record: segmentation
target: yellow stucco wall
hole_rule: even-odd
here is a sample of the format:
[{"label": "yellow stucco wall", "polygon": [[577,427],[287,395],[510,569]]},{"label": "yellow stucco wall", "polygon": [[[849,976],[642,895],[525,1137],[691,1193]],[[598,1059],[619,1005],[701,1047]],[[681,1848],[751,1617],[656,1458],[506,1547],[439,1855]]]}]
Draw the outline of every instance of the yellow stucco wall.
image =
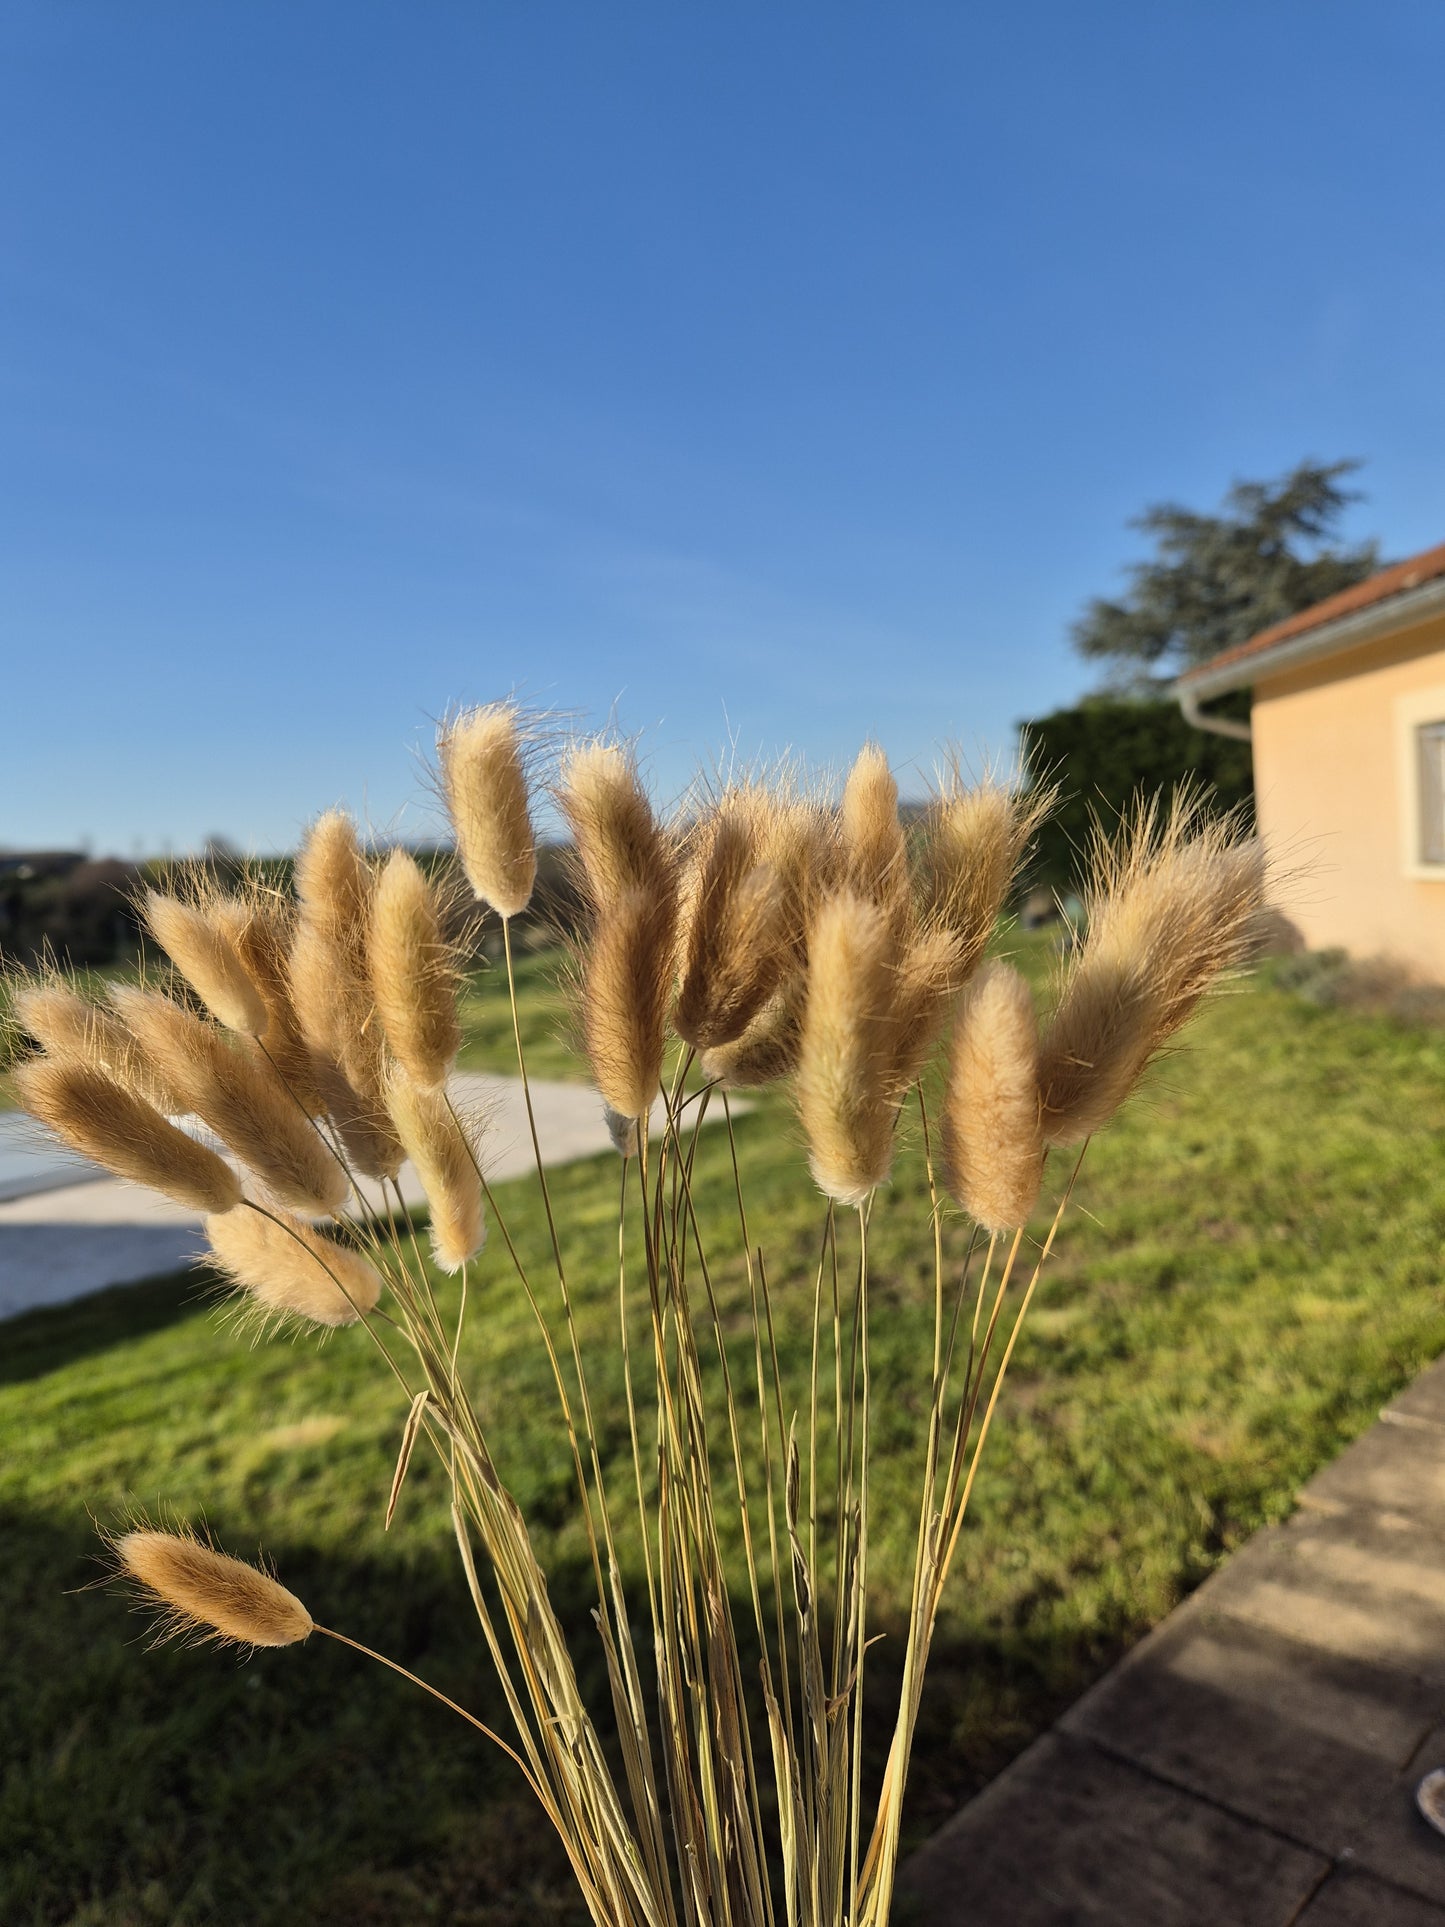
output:
[{"label": "yellow stucco wall", "polygon": [[1285,884],[1281,904],[1312,948],[1342,946],[1358,956],[1390,955],[1432,979],[1445,981],[1445,866],[1431,870],[1419,864],[1414,724],[1445,719],[1445,621],[1444,616],[1312,666],[1261,681],[1255,688],[1252,714],[1257,805],[1261,829],[1276,861],[1284,870],[1302,868],[1307,874]]}]

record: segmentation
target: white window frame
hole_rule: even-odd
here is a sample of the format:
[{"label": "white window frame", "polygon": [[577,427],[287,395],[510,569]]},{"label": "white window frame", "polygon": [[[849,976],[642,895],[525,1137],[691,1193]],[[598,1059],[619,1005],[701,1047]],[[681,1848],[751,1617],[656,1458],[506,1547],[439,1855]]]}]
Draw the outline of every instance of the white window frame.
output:
[{"label": "white window frame", "polygon": [[1422,797],[1419,730],[1434,724],[1445,725],[1445,684],[1395,699],[1396,757],[1399,799],[1400,849],[1403,874],[1413,879],[1445,884],[1445,861],[1427,862],[1420,857],[1423,846]]}]

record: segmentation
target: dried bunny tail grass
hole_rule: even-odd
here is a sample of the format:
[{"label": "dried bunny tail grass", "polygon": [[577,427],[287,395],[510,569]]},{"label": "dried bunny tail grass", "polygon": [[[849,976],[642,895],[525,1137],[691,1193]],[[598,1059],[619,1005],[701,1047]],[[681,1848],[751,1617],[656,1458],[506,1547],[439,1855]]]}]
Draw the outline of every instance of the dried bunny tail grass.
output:
[{"label": "dried bunny tail grass", "polygon": [[786,938],[799,967],[806,961],[808,930],[817,905],[843,883],[844,859],[837,814],[816,798],[773,793],[766,795],[760,830],[760,855],[778,877],[784,896]]},{"label": "dried bunny tail grass", "polygon": [[987,776],[973,786],[965,785],[956,757],[945,773],[920,825],[916,861],[920,915],[925,923],[952,931],[959,938],[961,982],[976,969],[1037,830],[1053,808],[1057,793],[1051,785],[1035,785],[1027,789]]},{"label": "dried bunny tail grass", "polygon": [[58,979],[40,978],[21,982],[12,994],[12,1009],[17,1024],[44,1048],[50,1058],[89,1066],[104,1072],[168,1117],[185,1108],[145,1061],[134,1039],[112,1009],[94,1003]]},{"label": "dried bunny tail grass", "polygon": [[294,933],[294,920],[289,903],[276,892],[257,887],[245,897],[226,899],[217,907],[232,929],[237,950],[264,1003],[268,1022],[258,1041],[296,1102],[312,1117],[325,1111],[308,1048],[293,1005],[289,976],[289,961]]},{"label": "dried bunny tail grass", "polygon": [[608,1106],[604,1106],[604,1120],[613,1146],[623,1159],[630,1159],[638,1155],[641,1143],[639,1118],[623,1116]]},{"label": "dried bunny tail grass", "polygon": [[944,1179],[952,1195],[983,1229],[992,1233],[1017,1229],[1031,1214],[1041,1187],[1044,1147],[1038,1084],[1038,1027],[1032,994],[1027,983],[1010,965],[996,962],[985,966],[964,994],[951,1047],[943,1126]]},{"label": "dried bunny tail grass", "polygon": [[801,1045],[803,1012],[806,999],[806,980],[801,974],[791,977],[783,990],[766,1004],[737,1040],[705,1052],[699,1061],[705,1077],[734,1089],[757,1089],[791,1074],[797,1067]]},{"label": "dried bunny tail grass", "polygon": [[144,894],[144,917],[148,930],[215,1017],[228,1028],[256,1037],[264,1035],[268,1024],[267,1007],[259,989],[246,966],[236,940],[236,922],[219,897],[200,892],[193,902],[151,889]]},{"label": "dried bunny tail grass", "polygon": [[234,1043],[214,1027],[159,993],[117,985],[110,996],[145,1058],[189,1110],[199,1116],[283,1203],[299,1210],[330,1214],[340,1208],[349,1190],[347,1174],[312,1122],[302,1113],[273,1070],[247,1043]]},{"label": "dried bunny tail grass", "polygon": [[414,1084],[400,1067],[394,1067],[388,1082],[389,1107],[401,1141],[418,1174],[430,1207],[432,1250],[439,1267],[448,1272],[456,1272],[484,1246],[486,1231],[482,1187],[476,1155],[443,1093]]},{"label": "dried bunny tail grass", "polygon": [[244,1292],[246,1304],[260,1312],[327,1328],[351,1325],[376,1307],[382,1287],[381,1275],[363,1256],[302,1220],[288,1216],[281,1222],[257,1210],[245,1209],[206,1219],[206,1237],[222,1271]]},{"label": "dried bunny tail grass", "polygon": [[385,1094],[385,1040],[372,993],[367,951],[375,876],[359,846],[351,819],[333,810],[316,821],[297,854],[296,879],[299,907],[289,967],[292,1000],[300,1030],[311,1052],[317,1087],[339,1130],[351,1161],[366,1175],[376,1178],[395,1176],[405,1154],[388,1121]]},{"label": "dried bunny tail grass", "polygon": [[219,1552],[190,1529],[160,1530],[143,1523],[106,1538],[117,1565],[117,1574],[137,1588],[142,1605],[160,1610],[154,1644],[170,1637],[251,1647],[284,1647],[304,1641],[315,1628],[307,1608],[267,1571]]},{"label": "dried bunny tail grass", "polygon": [[882,748],[870,741],[860,751],[847,777],[840,808],[840,826],[848,889],[880,907],[901,927],[907,915],[911,892],[906,841],[898,810],[899,789]]},{"label": "dried bunny tail grass", "polygon": [[647,1117],[660,1088],[675,940],[676,902],[672,892],[627,886],[598,917],[585,958],[582,1001],[585,1040],[595,1082],[607,1105],[622,1117]]},{"label": "dried bunny tail grass", "polygon": [[498,703],[465,711],[444,723],[437,739],[443,789],[461,863],[475,895],[505,919],[521,913],[531,900],[537,872],[536,844],[529,808],[524,735],[520,710],[512,703]]},{"label": "dried bunny tail grass", "polygon": [[788,927],[789,904],[782,878],[770,864],[760,861],[765,802],[756,791],[742,788],[727,790],[694,826],[685,878],[680,983],[672,1019],[683,1041],[703,1051],[736,1041],[775,990],[792,959]]},{"label": "dried bunny tail grass", "polygon": [[566,760],[558,793],[559,805],[575,841],[593,909],[604,911],[628,890],[640,889],[658,895],[676,893],[676,862],[671,843],[658,822],[639,776],[633,755],[619,745],[599,740],[577,746]]},{"label": "dried bunny tail grass", "polygon": [[444,1084],[462,1043],[457,1008],[458,971],[452,949],[443,934],[442,912],[434,888],[410,854],[398,849],[389,857],[378,880],[373,901],[368,951],[374,997],[388,1044],[409,1077],[419,1085],[433,1089]]},{"label": "dried bunny tail grass", "polygon": [[889,1087],[894,1050],[897,979],[896,942],[886,914],[878,905],[846,890],[821,906],[810,935],[809,973],[796,1084],[798,1107],[808,1141],[813,1177],[825,1194],[844,1204],[860,1204],[888,1175],[892,1158],[895,1109]]},{"label": "dried bunny tail grass", "polygon": [[118,1175],[158,1191],[186,1207],[208,1214],[227,1213],[242,1200],[240,1181],[223,1159],[169,1122],[140,1097],[103,1070],[82,1062],[36,1058],[20,1065],[12,1075],[23,1106],[69,1145]]},{"label": "dried bunny tail grass", "polygon": [[1114,839],[1097,836],[1085,940],[1065,978],[1055,1013],[1042,1038],[1039,1077],[1046,1142],[1077,1143],[1107,1123],[1130,1093],[1151,1058],[1185,1022],[1210,986],[1247,957],[1263,902],[1266,866],[1261,844],[1242,832],[1237,816],[1206,820],[1198,791],[1180,791],[1162,818],[1157,800],[1140,806]]},{"label": "dried bunny tail grass", "polygon": [[920,1072],[943,1032],[965,975],[965,946],[960,936],[944,927],[923,930],[908,942],[898,967],[894,1021],[895,1037],[890,1085],[896,1102]]}]

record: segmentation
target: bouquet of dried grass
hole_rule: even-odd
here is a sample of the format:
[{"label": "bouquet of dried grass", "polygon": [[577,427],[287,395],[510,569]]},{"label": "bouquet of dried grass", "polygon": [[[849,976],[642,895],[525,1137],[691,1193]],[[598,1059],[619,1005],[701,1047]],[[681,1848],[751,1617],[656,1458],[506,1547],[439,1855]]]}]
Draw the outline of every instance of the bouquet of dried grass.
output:
[{"label": "bouquet of dried grass", "polygon": [[[986,950],[1047,798],[947,773],[922,818],[905,827],[887,760],[865,747],[834,806],[781,781],[729,783],[671,823],[659,820],[626,747],[600,740],[572,748],[554,778],[591,907],[578,975],[587,1051],[621,1157],[617,1312],[643,1569],[628,1596],[563,1251],[539,1150],[536,1174],[556,1272],[555,1317],[499,1224],[548,1355],[590,1557],[611,1708],[587,1705],[524,1517],[507,1489],[458,1363],[472,1273],[488,1222],[484,1154],[449,1097],[462,964],[436,884],[403,852],[374,862],[343,815],[324,815],[305,839],[292,901],[265,891],[148,896],[146,921],[184,983],[91,1001],[55,978],[20,987],[16,1013],[40,1049],[16,1073],[21,1100],[62,1139],[107,1166],[204,1212],[213,1259],[258,1319],[365,1328],[397,1385],[401,1438],[387,1521],[418,1447],[444,1466],[461,1568],[515,1731],[503,1745],[562,1839],[592,1919],[609,1927],[865,1927],[889,1918],[910,1752],[941,1599],[1009,1363],[1072,1186],[1077,1158],[1059,1168],[1057,1206],[1040,1243],[1027,1238],[1052,1150],[1081,1145],[1108,1120],[1208,987],[1244,955],[1263,886],[1260,848],[1186,799],[1144,809],[1097,853],[1087,925],[1042,1026],[1027,982]],[[928,1408],[902,1686],[880,1791],[865,1807],[861,1767],[869,1618],[871,1372],[868,1239],[902,1131],[915,1121],[927,1156],[934,1280],[932,1353],[916,1361]],[[723,1329],[692,1185],[703,1120],[721,1110],[736,1172],[729,1093],[789,1078],[821,1203],[806,1382],[786,1383],[775,1335],[773,1282],[738,1178],[737,1209],[751,1320],[751,1368],[740,1383]],[[528,907],[536,871],[525,718],[501,704],[456,718],[439,739],[442,788],[470,890],[501,920],[520,1077],[526,1090],[510,921]],[[117,1566],[162,1614],[162,1629],[262,1647],[333,1637],[276,1578],[181,1530],[137,1522],[111,1539]],[[425,1185],[436,1275],[392,1218],[406,1157]],[[965,1263],[949,1276],[939,1220],[956,1205],[976,1226]],[[930,1064],[947,1034],[942,1082]]]}]

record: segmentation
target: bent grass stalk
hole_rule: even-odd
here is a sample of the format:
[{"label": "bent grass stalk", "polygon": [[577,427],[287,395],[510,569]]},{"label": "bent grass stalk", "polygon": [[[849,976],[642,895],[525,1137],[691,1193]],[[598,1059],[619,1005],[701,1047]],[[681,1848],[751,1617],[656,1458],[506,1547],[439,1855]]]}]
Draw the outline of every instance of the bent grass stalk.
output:
[{"label": "bent grass stalk", "polygon": [[[441,754],[467,875],[500,918],[512,1036],[565,1342],[559,1341],[469,1135],[441,1082],[457,1033],[439,992],[455,970],[432,887],[409,857],[390,861],[375,923],[375,870],[345,818],[325,817],[303,851],[300,910],[268,905],[268,927],[301,929],[288,984],[278,943],[217,948],[188,906],[152,916],[216,1011],[296,1048],[255,1044],[242,1148],[259,1171],[253,1120],[270,1115],[297,1158],[334,1157],[350,1191],[326,1233],[277,1211],[166,1120],[163,1041],[184,1030],[197,1109],[229,1115],[205,1079],[235,1073],[218,1028],[171,1005],[123,1000],[105,1038],[105,1069],[78,1054],[52,982],[19,995],[44,1052],[16,1081],[41,1116],[100,1156],[161,1186],[204,1188],[241,1302],[325,1325],[360,1323],[399,1387],[400,1444],[384,1514],[390,1528],[416,1446],[425,1444],[447,1478],[457,1553],[516,1741],[344,1631],[308,1625],[420,1687],[504,1749],[560,1838],[597,1927],[883,1927],[891,1910],[909,1765],[933,1635],[1005,1381],[1078,1176],[1082,1147],[1032,1262],[1022,1261],[1045,1135],[1057,1143],[1101,1125],[1213,977],[1239,961],[1263,866],[1234,825],[1204,822],[1197,797],[1143,811],[1100,856],[1091,937],[1046,1028],[1031,1111],[1033,1010],[1022,981],[994,970],[974,997],[966,989],[1042,806],[993,780],[967,793],[953,765],[919,835],[904,836],[892,772],[872,745],[855,764],[841,810],[750,782],[745,845],[728,854],[740,792],[725,792],[685,825],[658,822],[629,755],[610,744],[574,751],[562,789],[608,965],[588,1020],[605,1090],[637,1108],[618,1125],[616,1318],[637,1544],[620,1550],[563,1232],[549,1184],[523,1036],[511,930],[536,878],[519,713],[506,704],[447,725]],[[869,1246],[914,1086],[933,1264],[931,1338],[917,1364],[927,1401],[899,1699],[873,1811],[865,1776],[875,1382]],[[477,1315],[474,1197],[484,1199],[543,1344],[586,1538],[613,1725],[605,1741],[525,1518],[508,1489],[469,1389],[463,1334]],[[824,1210],[810,1299],[785,1308],[752,1225],[725,1065],[767,985],[803,1040],[798,1105]],[[942,1180],[981,1213],[950,1284],[934,1123],[918,1052],[960,998],[942,1146]],[[453,1281],[438,1286],[394,1172],[397,1132],[414,1143]],[[694,1090],[691,1042],[660,1076],[656,1023],[669,946],[708,1077]],[[719,1239],[696,1188],[712,1181],[706,1127],[718,1088],[738,1240]],[[201,894],[216,932],[251,931],[255,903]],[[840,1202],[855,1207],[858,1247],[841,1237]],[[793,1384],[779,1320],[805,1359]],[[1105,992],[1128,985],[1115,1035]],[[645,1593],[645,1635],[634,1630],[631,1593]],[[798,811],[808,815],[807,863],[799,870]],[[266,1235],[251,1237],[231,1214],[258,1214]],[[771,1076],[790,1075],[799,1053],[778,1052]]]}]

